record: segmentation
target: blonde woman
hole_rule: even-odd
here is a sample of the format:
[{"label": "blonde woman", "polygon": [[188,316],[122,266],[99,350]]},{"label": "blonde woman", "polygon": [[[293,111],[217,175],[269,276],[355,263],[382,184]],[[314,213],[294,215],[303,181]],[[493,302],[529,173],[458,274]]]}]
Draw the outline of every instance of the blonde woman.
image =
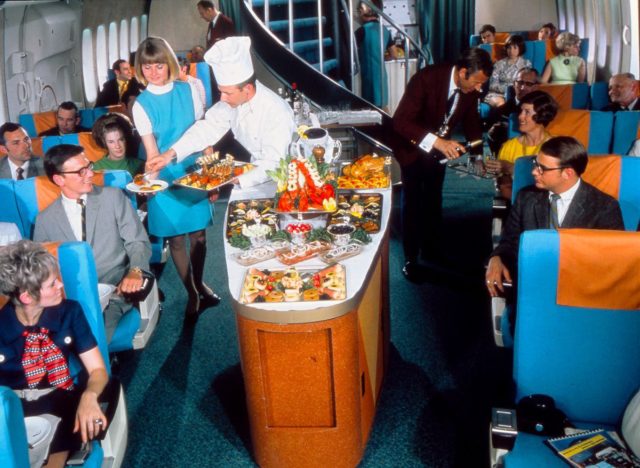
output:
[{"label": "blonde woman", "polygon": [[[136,53],[135,66],[136,78],[147,87],[137,98],[132,110],[135,124],[145,148],[148,160],[169,149],[195,121],[203,116],[203,106],[197,89],[185,82],[177,81],[180,73],[178,61],[171,47],[164,39],[157,37],[148,37],[140,45]],[[217,305],[221,299],[204,283],[203,276],[206,253],[206,239],[205,228],[212,224],[211,208],[207,194],[169,185],[169,189],[151,197],[148,204],[149,220],[149,233],[155,236],[168,238],[172,258],[188,295],[185,317],[186,323],[195,323],[199,315],[208,307]],[[185,169],[193,164],[196,156],[192,155],[178,163],[174,160],[160,172],[160,178],[170,183],[185,174]],[[187,236],[191,246],[187,254]]]},{"label": "blonde woman", "polygon": [[586,78],[586,65],[584,60],[579,56],[581,40],[577,35],[567,32],[562,32],[556,39],[556,47],[561,53],[550,60],[546,66],[541,79],[541,83],[566,84],[570,84],[584,82]]}]

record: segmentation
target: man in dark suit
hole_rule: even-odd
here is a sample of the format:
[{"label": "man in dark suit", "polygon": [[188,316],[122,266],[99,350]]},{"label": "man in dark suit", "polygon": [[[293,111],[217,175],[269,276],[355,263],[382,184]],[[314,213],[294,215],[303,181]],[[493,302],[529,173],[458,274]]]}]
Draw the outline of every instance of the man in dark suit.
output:
[{"label": "man in dark suit", "polygon": [[527,230],[558,228],[575,228],[625,230],[618,201],[582,180],[581,175],[586,168],[588,161],[586,150],[578,141],[571,137],[556,137],[548,140],[542,145],[534,163],[533,173],[535,180],[535,186],[524,188],[518,194],[505,225],[500,242],[491,255],[486,273],[486,285],[492,297],[504,292],[503,281],[512,282],[517,277],[516,272],[520,235]]},{"label": "man in dark suit", "polygon": [[[439,249],[442,208],[442,188],[446,166],[441,163],[441,159],[455,159],[465,152],[463,145],[451,138],[451,133],[458,123],[463,122],[466,139],[471,140],[482,138],[482,131],[478,111],[479,92],[492,73],[492,62],[488,53],[476,47],[464,52],[454,66],[444,64],[428,66],[414,75],[408,84],[393,118],[395,132],[405,138],[396,145],[395,155],[402,168],[403,194],[402,224],[405,261],[404,274],[411,281],[421,281],[421,270],[417,262],[420,254],[427,259],[436,257]],[[474,151],[481,152],[481,146]]]},{"label": "man in dark suit", "polygon": [[235,35],[235,27],[233,21],[228,17],[217,10],[213,2],[209,0],[202,0],[197,3],[198,11],[202,19],[208,22],[208,27],[206,41],[206,50],[210,49],[213,44],[218,41],[227,37]]},{"label": "man in dark suit", "polygon": [[115,75],[115,78],[105,82],[95,102],[95,107],[104,107],[118,104],[122,102],[122,98],[131,83],[132,77],[132,72],[130,64],[125,60],[119,59],[113,63],[112,69]]},{"label": "man in dark suit", "polygon": [[32,151],[31,140],[24,128],[17,123],[8,122],[0,126],[0,154],[4,155],[0,160],[0,179],[8,179],[19,180],[44,174],[42,158],[33,156]]},{"label": "man in dark suit", "polygon": [[94,186],[92,164],[85,156],[82,146],[62,144],[50,148],[45,155],[45,169],[50,180],[61,188],[62,195],[37,216],[34,231],[34,241],[41,242],[52,241],[57,242],[80,241],[84,240],[91,245],[94,255],[99,282],[118,286],[105,311],[105,330],[109,341],[120,318],[132,306],[123,300],[121,293],[131,293],[141,289],[143,282],[142,270],[148,271],[151,249],[147,234],[130,202],[119,188]]},{"label": "man in dark suit", "polygon": [[611,101],[611,103],[602,110],[606,111],[610,111],[614,112],[618,111],[631,110],[633,111],[640,110],[640,99],[638,99],[639,84],[632,73],[621,73],[611,77],[609,81],[608,93]]},{"label": "man in dark suit", "polygon": [[81,118],[77,106],[72,101],[68,101],[61,103],[56,112],[57,126],[51,128],[38,134],[38,136],[60,136],[66,134],[70,134],[82,132],[88,132],[92,129],[80,126],[80,122]]}]

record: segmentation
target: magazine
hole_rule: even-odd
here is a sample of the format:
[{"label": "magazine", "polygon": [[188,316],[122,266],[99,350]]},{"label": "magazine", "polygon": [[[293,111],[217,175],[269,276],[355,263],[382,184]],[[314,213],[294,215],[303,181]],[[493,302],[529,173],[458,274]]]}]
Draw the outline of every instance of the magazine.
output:
[{"label": "magazine", "polygon": [[619,435],[614,431],[607,431],[603,429],[586,431],[547,440],[546,443],[564,460],[574,467],[589,467],[606,468],[611,467],[634,468],[640,468],[640,461],[624,445]]}]

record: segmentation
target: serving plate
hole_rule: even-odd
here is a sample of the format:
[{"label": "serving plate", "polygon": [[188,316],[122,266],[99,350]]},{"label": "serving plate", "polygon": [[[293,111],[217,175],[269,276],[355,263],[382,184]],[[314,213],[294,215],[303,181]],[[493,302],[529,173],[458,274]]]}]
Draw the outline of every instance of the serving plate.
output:
[{"label": "serving plate", "polygon": [[133,193],[150,194],[158,193],[162,191],[167,189],[169,184],[163,180],[155,179],[157,180],[151,180],[146,183],[142,185],[139,185],[134,182],[130,182],[130,183],[126,185],[126,189]]},{"label": "serving plate", "polygon": [[173,181],[173,184],[178,186],[201,191],[209,192],[232,182],[235,178],[254,170],[256,166],[250,163],[234,161],[231,167],[227,167],[223,168],[224,164],[214,164],[205,169],[204,167],[191,172]]},{"label": "serving plate", "polygon": [[351,191],[338,193],[337,204],[337,210],[328,216],[327,226],[348,222],[357,228],[361,228],[368,233],[376,233],[380,231],[381,227],[382,208],[383,196],[379,193]]},{"label": "serving plate", "polygon": [[227,213],[226,234],[227,238],[231,238],[235,234],[241,234],[243,225],[254,222],[259,216],[261,224],[266,224],[271,228],[271,232],[278,230],[278,216],[274,209],[274,202],[272,198],[263,198],[265,199],[245,200],[236,200],[229,202]]},{"label": "serving plate", "polygon": [[348,175],[344,172],[346,168],[356,164],[358,160],[350,162],[343,161],[336,165],[337,171],[336,175],[338,183],[338,190],[388,190],[391,185],[391,172],[390,174],[391,160],[389,157],[384,157],[384,163],[381,171],[367,171],[361,176]]},{"label": "serving plate", "polygon": [[340,264],[334,264],[320,270],[292,268],[272,270],[249,268],[246,273],[241,290],[239,301],[245,304],[261,302],[311,302],[329,300],[341,300],[346,298],[346,274],[345,267]]}]

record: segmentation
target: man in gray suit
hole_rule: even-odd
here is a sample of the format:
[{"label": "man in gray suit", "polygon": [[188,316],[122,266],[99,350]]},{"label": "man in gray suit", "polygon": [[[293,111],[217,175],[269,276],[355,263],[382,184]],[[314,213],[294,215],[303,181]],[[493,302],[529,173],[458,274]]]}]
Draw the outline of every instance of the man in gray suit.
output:
[{"label": "man in gray suit", "polygon": [[90,244],[93,250],[99,282],[118,286],[105,312],[105,328],[109,342],[121,316],[132,307],[122,299],[121,293],[131,293],[141,289],[143,281],[143,270],[148,271],[151,249],[147,234],[130,202],[119,188],[93,186],[93,164],[84,156],[84,149],[80,146],[63,144],[52,147],[45,155],[45,170],[50,180],[60,187],[62,195],[37,216],[34,233],[34,241],[79,241],[84,240]]},{"label": "man in gray suit", "polygon": [[534,162],[533,174],[535,179],[535,185],[522,189],[518,194],[505,225],[500,242],[491,255],[486,273],[486,285],[492,297],[504,292],[503,281],[512,282],[516,277],[517,259],[520,235],[525,231],[538,229],[561,228],[574,228],[624,230],[622,214],[617,200],[582,180],[580,176],[587,167],[588,159],[586,151],[578,141],[571,137],[556,137],[550,139],[543,144]]},{"label": "man in gray suit", "polygon": [[42,158],[33,156],[32,151],[31,140],[24,128],[17,123],[8,122],[0,126],[0,154],[4,155],[0,160],[0,179],[8,179],[19,180],[44,174]]}]

